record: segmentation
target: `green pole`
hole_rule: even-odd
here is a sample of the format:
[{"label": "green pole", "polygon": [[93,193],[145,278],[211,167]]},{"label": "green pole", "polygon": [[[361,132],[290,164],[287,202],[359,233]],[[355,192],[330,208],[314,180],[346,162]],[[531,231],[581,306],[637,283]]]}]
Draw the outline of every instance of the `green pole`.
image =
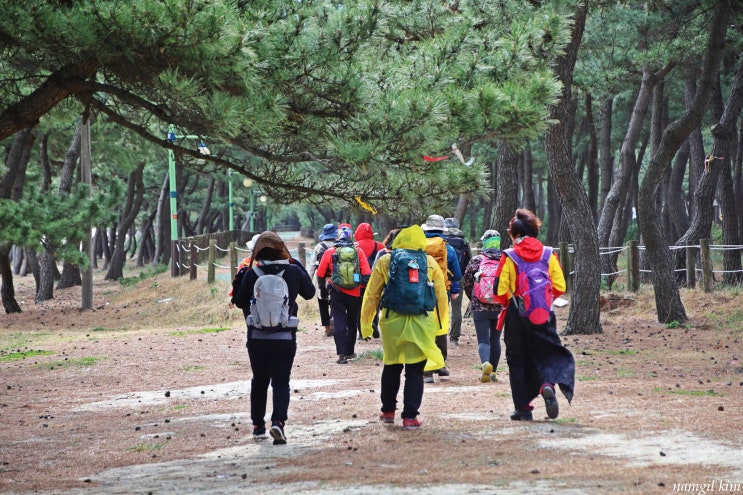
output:
[{"label": "green pole", "polygon": [[250,231],[252,235],[255,231],[255,197],[253,189],[251,185],[250,192]]},{"label": "green pole", "polygon": [[[169,181],[169,186],[170,208],[171,218],[170,222],[171,226],[171,277],[178,276],[178,252],[177,248],[178,234],[178,219],[177,200],[176,177],[176,165],[174,153],[172,149],[168,149]],[[171,124],[169,127],[169,139],[174,138],[175,134],[174,126]]]},{"label": "green pole", "polygon": [[232,168],[228,172],[228,195],[229,217],[229,230],[234,232],[234,218],[233,209],[234,205],[233,200],[233,195],[232,172]]}]

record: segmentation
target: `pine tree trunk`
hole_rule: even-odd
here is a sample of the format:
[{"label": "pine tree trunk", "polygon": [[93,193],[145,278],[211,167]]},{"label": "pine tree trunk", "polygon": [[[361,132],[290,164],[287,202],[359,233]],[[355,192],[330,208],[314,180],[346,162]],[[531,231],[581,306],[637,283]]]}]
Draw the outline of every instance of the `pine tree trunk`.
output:
[{"label": "pine tree trunk", "polygon": [[522,183],[523,197],[522,203],[524,207],[530,210],[539,216],[537,209],[533,184],[533,159],[531,147],[531,143],[527,141],[522,152],[523,166],[523,176],[524,178]]},{"label": "pine tree trunk", "polygon": [[553,106],[550,111],[550,119],[558,123],[549,128],[545,136],[545,147],[551,178],[559,195],[563,211],[569,224],[576,257],[573,290],[571,298],[570,313],[563,334],[587,334],[602,333],[599,308],[600,283],[598,238],[592,212],[582,183],[575,173],[572,158],[572,127],[567,124],[574,120],[574,109],[570,107],[573,75],[578,50],[585,26],[587,11],[587,3],[583,3],[578,6],[573,18],[574,23],[571,39],[563,55],[556,62],[557,74],[563,85],[563,92],[559,103]]},{"label": "pine tree trunk", "polygon": [[[601,108],[601,119],[602,123],[601,130],[600,172],[600,200],[599,208],[597,213],[603,211],[606,201],[606,199],[611,189],[614,170],[614,166],[613,149],[611,137],[612,127],[613,95],[604,99]],[[597,217],[597,224],[599,221],[599,217]]]},{"label": "pine tree trunk", "polygon": [[48,300],[53,299],[54,280],[56,275],[57,269],[55,260],[53,250],[45,247],[40,259],[40,274],[35,297],[35,303],[39,303]]},{"label": "pine tree trunk", "polygon": [[127,232],[133,224],[140,210],[143,201],[144,193],[144,186],[142,177],[144,165],[144,160],[138,164],[137,168],[130,173],[125,204],[118,227],[118,231],[111,261],[108,271],[105,277],[106,280],[117,280],[123,277],[123,269],[126,258],[125,240]]},{"label": "pine tree trunk", "polygon": [[652,271],[658,322],[663,323],[675,322],[684,323],[688,320],[674,276],[674,262],[669,248],[665,241],[658,219],[655,198],[665,171],[669,166],[674,155],[688,136],[701,122],[708,104],[718,72],[720,60],[725,44],[726,29],[729,16],[729,4],[724,0],[718,0],[715,7],[714,18],[708,31],[709,35],[699,89],[693,103],[687,112],[665,128],[660,144],[652,154],[647,170],[640,186],[638,201],[638,213],[640,230],[645,243],[647,255]]},{"label": "pine tree trunk", "polygon": [[15,298],[15,294],[12,274],[9,257],[10,246],[0,245],[0,296],[2,300],[5,312],[8,314],[22,312],[20,306]]},{"label": "pine tree trunk", "polygon": [[510,239],[504,232],[518,207],[518,197],[517,166],[519,153],[515,150],[505,141],[501,141],[498,146],[499,154],[497,169],[498,173],[496,184],[494,214],[490,228],[497,230],[502,233],[501,238],[501,248],[506,250],[510,245]]}]

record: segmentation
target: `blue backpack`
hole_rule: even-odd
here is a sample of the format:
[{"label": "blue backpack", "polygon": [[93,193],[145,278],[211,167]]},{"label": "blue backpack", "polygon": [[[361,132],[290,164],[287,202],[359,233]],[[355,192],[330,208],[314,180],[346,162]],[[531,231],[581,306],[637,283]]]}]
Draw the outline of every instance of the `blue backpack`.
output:
[{"label": "blue backpack", "polygon": [[552,254],[552,248],[545,246],[541,258],[534,262],[527,262],[517,255],[513,248],[505,250],[505,254],[513,260],[517,269],[517,290],[513,296],[521,317],[527,320],[534,325],[542,325],[548,322],[552,308],[553,299],[552,282],[549,273],[549,261]]},{"label": "blue backpack", "polygon": [[421,250],[412,250],[399,248],[392,251],[389,267],[388,280],[381,302],[380,306],[404,315],[424,315],[436,308],[436,299],[433,281],[428,281],[428,266],[426,252]]}]

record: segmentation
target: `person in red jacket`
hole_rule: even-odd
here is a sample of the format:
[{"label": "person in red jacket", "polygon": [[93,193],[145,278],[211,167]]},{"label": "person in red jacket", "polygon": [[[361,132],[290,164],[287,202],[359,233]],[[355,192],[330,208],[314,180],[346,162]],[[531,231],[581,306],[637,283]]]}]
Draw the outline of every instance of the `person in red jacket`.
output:
[{"label": "person in red jacket", "polygon": [[[359,318],[362,303],[361,289],[368,281],[371,271],[367,258],[364,252],[353,243],[353,230],[350,224],[339,224],[338,229],[338,235],[333,247],[328,248],[323,255],[316,272],[319,285],[327,284],[330,301],[332,318],[334,322],[334,330],[333,335],[339,364],[347,364],[348,360],[356,358],[355,347]],[[339,257],[336,253],[340,250],[351,246],[357,251],[358,269],[358,280],[354,288],[344,288],[339,286],[333,280],[333,271]]]},{"label": "person in red jacket", "polygon": [[[356,227],[355,236],[356,246],[362,250],[366,255],[370,268],[372,268],[379,252],[385,249],[384,243],[374,240],[374,233],[370,223],[361,223]],[[374,317],[372,324],[373,332],[372,337],[379,338],[379,314]],[[362,302],[365,292],[365,286],[361,288],[361,296]],[[359,337],[360,335],[360,321],[359,323]]]},{"label": "person in red jacket", "polygon": [[[575,363],[571,352],[562,345],[557,331],[554,311],[550,307],[546,323],[534,325],[528,318],[520,316],[516,299],[523,295],[518,283],[518,264],[511,256],[516,256],[529,263],[538,262],[544,254],[544,246],[537,238],[542,222],[534,213],[526,209],[518,209],[509,223],[508,231],[514,246],[513,251],[505,250],[496,272],[497,287],[495,291],[496,299],[505,309],[505,323],[504,340],[509,371],[509,377],[515,411],[509,416],[513,420],[532,420],[532,400],[541,394],[548,417],[554,419],[560,414],[555,389],[557,385],[570,403],[573,398]],[[552,286],[552,295],[556,298],[566,291],[565,278],[557,256],[553,253],[549,258],[547,267]]]}]

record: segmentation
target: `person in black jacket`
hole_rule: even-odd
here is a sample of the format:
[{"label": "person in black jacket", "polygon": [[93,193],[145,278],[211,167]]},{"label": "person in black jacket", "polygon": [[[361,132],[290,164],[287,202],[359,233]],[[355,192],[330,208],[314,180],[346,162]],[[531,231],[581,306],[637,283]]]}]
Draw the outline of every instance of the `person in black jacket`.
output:
[{"label": "person in black jacket", "polygon": [[[267,331],[248,324],[247,333],[247,347],[252,373],[250,398],[253,435],[257,437],[266,436],[265,418],[268,388],[270,383],[273,389],[273,407],[270,434],[274,440],[273,444],[285,444],[287,440],[284,431],[284,424],[287,419],[290,396],[289,380],[296,351],[296,326]],[[250,267],[241,280],[238,289],[232,298],[232,303],[243,310],[246,320],[250,313],[250,304],[254,296],[254,287],[259,276],[255,268],[266,274],[280,275],[286,282],[288,291],[289,315],[296,317],[299,309],[295,299],[300,296],[308,300],[315,296],[315,288],[309,275],[302,264],[291,256],[283,240],[275,233],[268,231],[262,233],[255,243]]]}]

